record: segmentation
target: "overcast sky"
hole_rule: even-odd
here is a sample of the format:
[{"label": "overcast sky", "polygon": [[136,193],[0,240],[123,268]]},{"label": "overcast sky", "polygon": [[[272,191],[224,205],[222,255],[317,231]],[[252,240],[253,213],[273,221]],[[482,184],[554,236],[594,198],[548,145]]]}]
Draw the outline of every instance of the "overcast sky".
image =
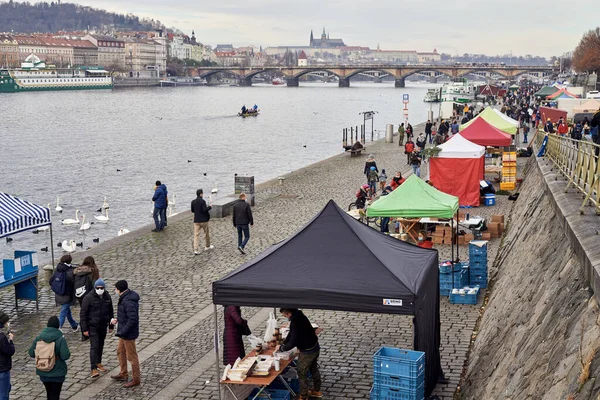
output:
[{"label": "overcast sky", "polygon": [[307,45],[311,28],[318,38],[324,25],[332,38],[342,38],[347,45],[357,45],[375,48],[379,43],[382,49],[431,51],[436,47],[438,51],[452,54],[481,53],[491,55],[512,53],[516,55],[534,54],[549,57],[573,50],[584,32],[599,25],[600,0],[490,0],[468,1],[438,0],[382,0],[376,1],[354,0],[305,0],[301,1],[271,0],[79,0],[78,3],[121,13],[130,13],[159,20],[169,27],[177,27],[189,35],[193,29],[199,41],[206,44],[231,43],[235,46],[254,45],[263,47],[281,45]]}]

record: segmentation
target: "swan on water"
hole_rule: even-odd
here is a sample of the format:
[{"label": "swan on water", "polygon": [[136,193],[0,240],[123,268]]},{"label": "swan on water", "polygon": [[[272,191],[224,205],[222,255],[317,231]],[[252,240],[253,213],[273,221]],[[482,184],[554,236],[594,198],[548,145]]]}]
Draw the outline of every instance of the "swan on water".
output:
[{"label": "swan on water", "polygon": [[61,213],[62,213],[63,209],[60,205],[59,202],[59,197],[57,196],[56,202],[56,206],[55,211]]},{"label": "swan on water", "polygon": [[121,228],[118,233],[118,236],[121,236],[130,232],[127,228]]},{"label": "swan on water", "polygon": [[104,209],[109,209],[109,204],[107,202],[107,198],[105,195],[102,206],[101,208]]},{"label": "swan on water", "polygon": [[107,223],[109,222],[108,209],[105,209],[105,215],[96,216],[95,214],[94,218],[100,223]]},{"label": "swan on water", "polygon": [[80,224],[79,217],[79,210],[76,210],[75,219],[65,219],[60,222],[64,225],[76,225]]},{"label": "swan on water", "polygon": [[87,216],[83,215],[83,220],[82,218],[81,224],[79,230],[87,230],[91,228],[91,224],[88,222],[84,222],[86,221],[86,217]]},{"label": "swan on water", "polygon": [[215,186],[211,191],[211,193],[216,194],[214,193],[218,193],[218,191],[219,191],[217,186],[217,182],[215,180]]},{"label": "swan on water", "polygon": [[74,240],[64,240],[62,243],[61,248],[66,252],[71,253],[75,251],[77,246]]}]

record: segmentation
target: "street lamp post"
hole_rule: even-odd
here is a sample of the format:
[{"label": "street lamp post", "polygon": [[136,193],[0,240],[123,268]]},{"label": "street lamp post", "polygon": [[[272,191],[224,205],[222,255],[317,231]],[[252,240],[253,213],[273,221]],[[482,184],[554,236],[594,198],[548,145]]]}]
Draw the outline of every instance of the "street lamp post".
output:
[{"label": "street lamp post", "polygon": [[130,77],[133,77],[133,63],[132,50],[130,47],[129,51],[130,57]]}]

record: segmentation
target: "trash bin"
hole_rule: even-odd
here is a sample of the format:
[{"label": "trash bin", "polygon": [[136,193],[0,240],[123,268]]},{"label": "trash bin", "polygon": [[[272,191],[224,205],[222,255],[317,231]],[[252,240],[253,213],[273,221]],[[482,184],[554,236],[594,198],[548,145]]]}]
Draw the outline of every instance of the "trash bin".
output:
[{"label": "trash bin", "polygon": [[391,124],[387,124],[386,127],[386,132],[385,139],[386,143],[393,143],[393,125]]}]

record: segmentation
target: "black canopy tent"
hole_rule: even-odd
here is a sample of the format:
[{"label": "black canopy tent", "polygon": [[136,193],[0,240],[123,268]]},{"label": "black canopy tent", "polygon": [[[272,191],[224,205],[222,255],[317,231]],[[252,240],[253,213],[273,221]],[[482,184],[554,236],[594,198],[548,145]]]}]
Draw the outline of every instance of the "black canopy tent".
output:
[{"label": "black canopy tent", "polygon": [[[351,217],[330,200],[321,212],[295,234],[270,248],[213,284],[213,302],[215,306],[215,330],[216,326],[216,305],[231,305],[265,307],[288,307],[375,313],[414,315],[414,349],[426,353],[425,392],[428,397],[439,380],[444,378],[440,362],[440,339],[438,250],[423,249],[382,234]],[[217,366],[219,362],[217,345]]]}]

